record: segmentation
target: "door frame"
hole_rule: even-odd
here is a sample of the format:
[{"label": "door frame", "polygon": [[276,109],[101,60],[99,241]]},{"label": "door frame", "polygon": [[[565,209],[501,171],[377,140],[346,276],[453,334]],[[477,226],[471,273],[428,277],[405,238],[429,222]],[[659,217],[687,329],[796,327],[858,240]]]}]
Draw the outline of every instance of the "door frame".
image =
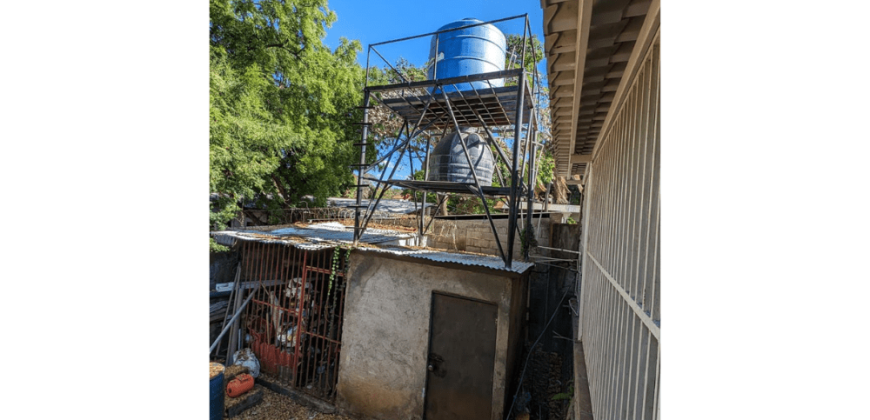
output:
[{"label": "door frame", "polygon": [[[429,358],[432,342],[432,331],[434,320],[433,313],[435,296],[440,295],[454,298],[463,299],[479,303],[488,304],[492,305],[496,307],[496,325],[495,348],[494,357],[497,358],[498,348],[498,328],[499,312],[500,308],[499,303],[482,299],[470,297],[454,293],[432,290],[430,294],[429,323],[427,345],[424,357],[425,380],[424,387],[425,392],[422,407],[422,419],[426,420],[426,409],[429,396],[429,380],[431,372],[428,369]],[[496,371],[497,365],[494,359],[493,369],[491,373],[492,379],[491,399],[495,396],[496,388],[497,384],[496,379]],[[491,413],[496,414],[495,406],[493,407]]]}]

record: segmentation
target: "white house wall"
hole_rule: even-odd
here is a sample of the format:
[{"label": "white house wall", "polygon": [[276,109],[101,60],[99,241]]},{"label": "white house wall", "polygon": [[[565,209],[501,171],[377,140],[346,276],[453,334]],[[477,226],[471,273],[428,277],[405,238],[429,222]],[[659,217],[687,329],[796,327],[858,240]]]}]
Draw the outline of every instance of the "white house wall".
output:
[{"label": "white house wall", "polygon": [[582,339],[594,420],[623,419],[658,419],[660,355],[660,292],[659,211],[660,135],[659,42],[658,29],[650,33],[649,47],[638,52],[633,79],[626,80],[621,100],[608,118],[585,177],[584,220],[584,244],[581,250],[582,273],[580,315],[578,337]]}]

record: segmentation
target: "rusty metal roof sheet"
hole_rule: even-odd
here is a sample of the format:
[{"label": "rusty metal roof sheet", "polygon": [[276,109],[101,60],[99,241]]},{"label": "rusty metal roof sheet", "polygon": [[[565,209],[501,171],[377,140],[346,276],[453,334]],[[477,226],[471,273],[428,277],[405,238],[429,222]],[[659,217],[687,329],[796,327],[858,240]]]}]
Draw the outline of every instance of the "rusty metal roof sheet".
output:
[{"label": "rusty metal roof sheet", "polygon": [[511,268],[506,268],[501,258],[495,256],[458,252],[454,252],[426,249],[417,249],[394,246],[384,246],[382,247],[362,247],[360,250],[394,254],[406,256],[438,262],[449,263],[453,263],[470,266],[476,266],[483,267],[495,270],[506,271],[522,274],[532,267],[534,263],[513,260]]},{"label": "rusty metal roof sheet", "polygon": [[[353,240],[353,229],[336,222],[330,222],[310,225],[306,227],[296,226],[279,226],[250,228],[210,232],[217,243],[231,247],[239,240],[284,244],[307,250],[317,250],[339,246],[350,246]],[[512,261],[512,268],[505,268],[503,260],[494,256],[403,246],[416,243],[417,234],[383,229],[368,228],[361,239],[360,250],[412,257],[431,261],[481,267],[522,274],[532,267],[533,263],[518,261]]]},{"label": "rusty metal roof sheet", "polygon": [[[353,239],[353,228],[337,222],[328,222],[304,226],[274,226],[266,228],[249,228],[212,232],[214,238],[219,244],[231,246],[237,239],[264,242],[281,242],[298,246],[302,248],[319,249],[352,243]],[[374,244],[389,243],[406,244],[408,239],[415,240],[417,234],[383,229],[368,228],[360,239],[361,243]]]}]

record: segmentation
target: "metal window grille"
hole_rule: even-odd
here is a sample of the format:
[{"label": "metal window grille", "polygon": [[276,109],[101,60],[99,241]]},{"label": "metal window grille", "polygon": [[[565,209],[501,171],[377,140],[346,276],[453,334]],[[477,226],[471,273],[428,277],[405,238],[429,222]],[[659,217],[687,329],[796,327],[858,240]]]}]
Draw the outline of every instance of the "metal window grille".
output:
[{"label": "metal window grille", "polygon": [[622,103],[606,129],[587,173],[585,205],[584,247],[582,258],[581,314],[579,327],[585,355],[593,412],[596,420],[625,419],[659,419],[660,335],[660,296],[659,207],[660,139],[659,38],[657,33],[641,61]]},{"label": "metal window grille", "polygon": [[242,279],[247,282],[256,282],[255,294],[247,308],[241,324],[245,342],[254,352],[260,363],[261,371],[272,379],[328,402],[334,402],[338,370],[346,282],[345,278],[347,250],[330,248],[314,251],[301,250],[291,246],[258,242],[241,242]]}]

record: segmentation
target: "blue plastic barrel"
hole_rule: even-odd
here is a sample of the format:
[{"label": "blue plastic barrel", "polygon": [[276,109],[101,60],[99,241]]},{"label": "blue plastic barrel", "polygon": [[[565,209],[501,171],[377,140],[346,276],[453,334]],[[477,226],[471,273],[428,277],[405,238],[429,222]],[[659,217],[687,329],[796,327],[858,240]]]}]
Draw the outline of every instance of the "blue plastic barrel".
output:
[{"label": "blue plastic barrel", "polygon": [[[428,67],[428,79],[441,79],[481,73],[486,73],[504,70],[505,66],[506,46],[506,39],[504,35],[498,28],[491,24],[487,24],[438,34],[432,37],[429,57],[430,63],[437,63]],[[472,90],[472,86],[479,91],[483,89],[489,89],[490,84],[494,87],[503,87],[503,79],[489,80],[489,83],[482,81],[468,83],[456,84],[456,88],[449,86],[444,87],[445,92]],[[442,26],[438,31],[482,23],[482,21],[472,18],[466,18]],[[436,36],[437,38],[437,50],[436,54]]]},{"label": "blue plastic barrel", "polygon": [[210,420],[222,420],[224,416],[224,401],[226,389],[224,383],[224,377],[225,368],[221,364],[212,362],[211,364],[220,366],[222,370],[220,374],[210,379]]}]

